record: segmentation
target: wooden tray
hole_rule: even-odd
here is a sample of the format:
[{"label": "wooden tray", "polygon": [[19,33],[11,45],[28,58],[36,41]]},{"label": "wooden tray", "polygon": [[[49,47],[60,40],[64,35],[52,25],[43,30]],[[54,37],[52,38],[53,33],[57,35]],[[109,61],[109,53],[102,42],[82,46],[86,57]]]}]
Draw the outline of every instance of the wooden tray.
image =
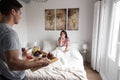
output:
[{"label": "wooden tray", "polygon": [[[58,58],[54,57],[54,58],[50,60],[50,64],[58,60]],[[36,68],[31,68],[32,73],[33,72],[43,67],[34,67]],[[48,64],[48,66],[49,66],[49,65]]]}]

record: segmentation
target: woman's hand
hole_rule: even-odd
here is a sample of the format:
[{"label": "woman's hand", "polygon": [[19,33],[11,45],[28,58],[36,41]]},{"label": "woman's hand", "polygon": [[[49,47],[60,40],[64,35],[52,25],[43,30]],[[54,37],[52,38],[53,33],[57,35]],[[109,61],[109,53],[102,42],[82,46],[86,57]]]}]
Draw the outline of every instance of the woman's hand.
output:
[{"label": "woman's hand", "polygon": [[67,52],[68,50],[69,49],[65,48],[64,52]]}]

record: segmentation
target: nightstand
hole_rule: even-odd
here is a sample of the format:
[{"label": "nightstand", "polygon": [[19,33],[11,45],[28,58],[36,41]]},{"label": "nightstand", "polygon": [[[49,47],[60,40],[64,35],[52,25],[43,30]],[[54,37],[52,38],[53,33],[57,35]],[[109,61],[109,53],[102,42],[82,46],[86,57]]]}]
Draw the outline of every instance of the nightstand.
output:
[{"label": "nightstand", "polygon": [[83,61],[86,62],[87,62],[87,57],[86,57],[88,53],[88,51],[84,52],[82,49],[80,52],[83,58]]}]

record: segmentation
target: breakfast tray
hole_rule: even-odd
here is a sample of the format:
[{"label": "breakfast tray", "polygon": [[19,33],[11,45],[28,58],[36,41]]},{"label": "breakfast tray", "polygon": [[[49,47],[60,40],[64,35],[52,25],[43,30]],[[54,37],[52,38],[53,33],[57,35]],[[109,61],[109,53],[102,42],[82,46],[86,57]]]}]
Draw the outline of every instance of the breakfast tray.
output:
[{"label": "breakfast tray", "polygon": [[[57,61],[59,59],[55,57],[52,59],[50,59],[50,64]],[[43,67],[34,67],[36,68],[31,68],[32,73],[33,72]],[[48,66],[49,66],[49,65],[48,64]]]}]

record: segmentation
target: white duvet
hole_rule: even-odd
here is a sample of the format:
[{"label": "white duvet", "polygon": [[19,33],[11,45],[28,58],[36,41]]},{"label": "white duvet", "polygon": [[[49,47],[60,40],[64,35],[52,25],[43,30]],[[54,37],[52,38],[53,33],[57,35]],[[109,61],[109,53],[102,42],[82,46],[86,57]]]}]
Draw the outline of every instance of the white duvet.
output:
[{"label": "white duvet", "polygon": [[69,51],[65,52],[63,50],[64,47],[58,47],[53,51],[51,53],[55,54],[53,55],[59,59],[55,62],[51,64],[46,67],[45,67],[33,72],[30,70],[26,70],[26,75],[28,79],[29,80],[87,80],[86,73],[84,69],[83,63],[83,59],[81,55],[77,49],[72,49],[74,48],[67,50]]}]

